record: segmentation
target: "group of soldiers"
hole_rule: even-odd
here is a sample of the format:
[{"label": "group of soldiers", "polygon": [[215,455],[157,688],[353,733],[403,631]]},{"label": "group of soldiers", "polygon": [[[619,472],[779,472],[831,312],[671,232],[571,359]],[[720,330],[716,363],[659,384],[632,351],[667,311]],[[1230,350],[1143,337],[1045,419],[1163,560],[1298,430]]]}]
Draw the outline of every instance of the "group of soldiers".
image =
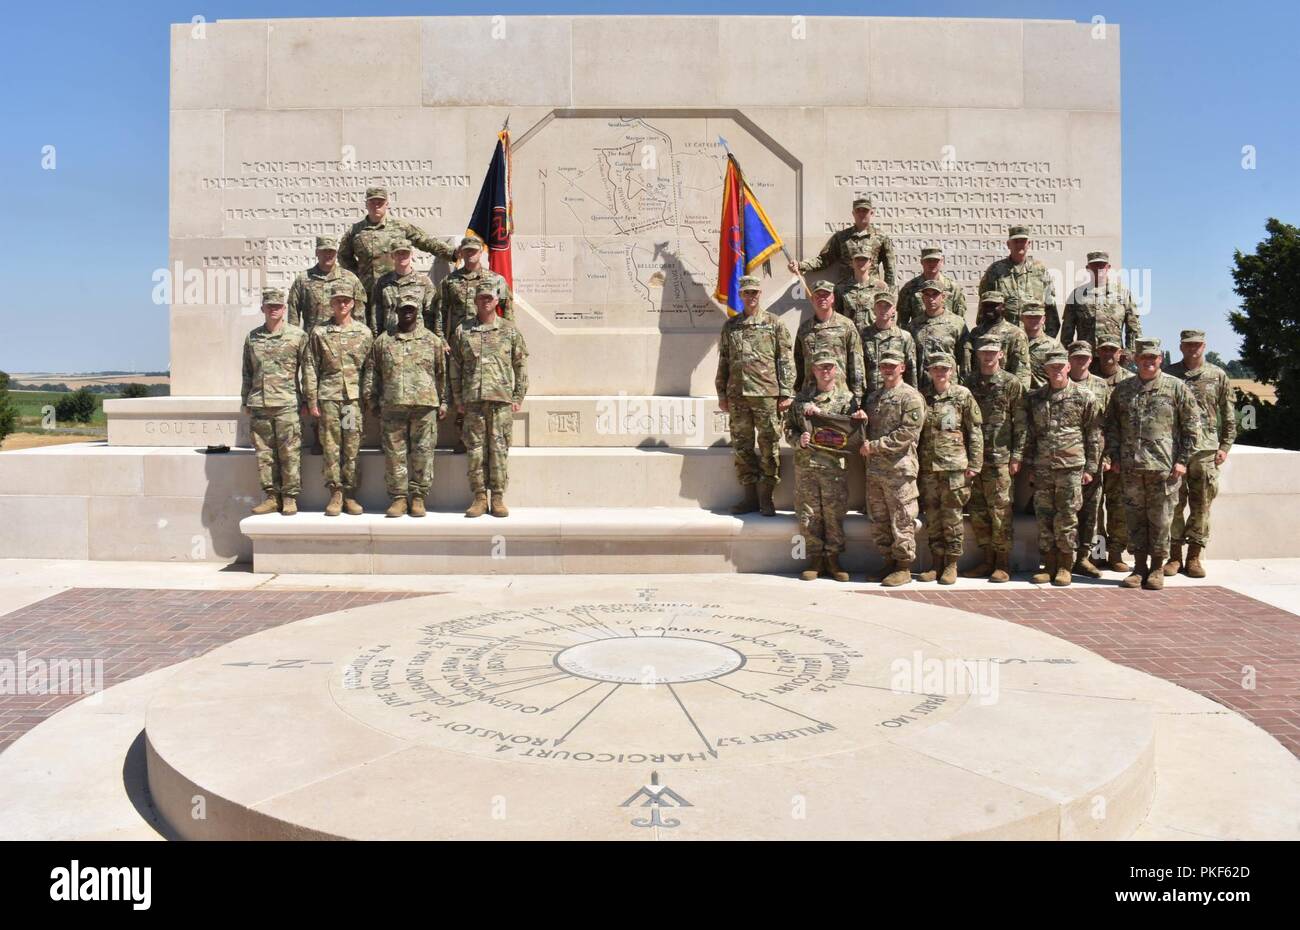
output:
[{"label": "group of soldiers", "polygon": [[789,268],[799,275],[822,273],[810,288],[813,312],[793,336],[774,315],[760,308],[761,281],[748,275],[739,282],[744,311],[725,322],[720,340],[716,385],[720,408],[729,413],[734,462],[743,495],[731,512],[774,515],[781,431],[795,447],[796,509],[808,562],[800,577],[850,579],[839,563],[847,503],[846,456],[856,453],[865,458],[866,512],[885,566],[873,580],[892,587],[912,581],[918,515],[924,515],[931,559],[919,580],[955,584],[967,508],[982,559],[963,576],[1009,581],[1015,479],[1024,466],[1030,469],[1041,566],[1033,582],[1069,586],[1073,573],[1101,578],[1101,567],[1127,574],[1122,585],[1157,590],[1178,571],[1201,577],[1219,471],[1237,435],[1231,387],[1225,371],[1205,360],[1206,336],[1199,329],[1181,331],[1182,360],[1163,372],[1160,341],[1142,336],[1134,301],[1122,282],[1112,279],[1106,252],[1087,253],[1090,280],[1072,291],[1060,315],[1048,269],[1030,255],[1027,227],[1010,227],[1007,257],[991,264],[979,282],[980,303],[974,332],[967,327],[964,291],[943,269],[942,248],[922,249],[922,272],[895,290],[896,259],[891,240],[874,226],[870,197],[854,201],[854,225],[834,233],[818,256]]},{"label": "group of soldiers", "polygon": [[[455,248],[389,213],[387,190],[375,186],[366,191],[366,217],[352,225],[340,239],[324,236],[316,238],[316,265],[296,277],[289,291],[266,287],[261,296],[265,322],[247,335],[243,352],[242,405],[249,418],[264,499],[252,513],[295,515],[301,486],[300,466],[304,424],[316,434],[311,448],[322,456],[324,482],[330,493],[325,515],[363,514],[356,492],[361,482],[359,452],[365,419],[379,419],[390,517],[423,517],[432,481],[437,425],[454,408],[460,439],[456,450],[467,454],[471,501],[465,516],[507,516],[508,455],[513,419],[527,392],[527,347],[514,322],[512,298],[505,280],[486,266],[483,241],[468,235]],[[412,266],[413,246],[459,264],[438,286]]]}]

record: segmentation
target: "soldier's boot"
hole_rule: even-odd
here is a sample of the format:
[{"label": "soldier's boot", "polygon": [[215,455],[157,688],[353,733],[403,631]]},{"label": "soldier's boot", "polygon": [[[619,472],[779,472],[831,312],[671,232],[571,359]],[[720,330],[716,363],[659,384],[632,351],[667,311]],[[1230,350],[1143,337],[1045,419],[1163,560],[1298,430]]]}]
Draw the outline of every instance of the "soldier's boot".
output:
[{"label": "soldier's boot", "polygon": [[1163,590],[1165,574],[1157,564],[1153,564],[1152,568],[1147,574],[1142,584],[1142,588],[1148,590]]},{"label": "soldier's boot", "polygon": [[364,514],[364,509],[360,503],[351,496],[352,492],[346,492],[343,504],[344,510],[348,515],[357,516]]},{"label": "soldier's boot", "polygon": [[1108,544],[1107,551],[1108,551],[1107,568],[1112,571],[1119,572],[1130,572],[1132,567],[1123,560],[1123,548],[1113,547]]},{"label": "soldier's boot", "polygon": [[1074,562],[1073,568],[1073,572],[1093,578],[1101,578],[1102,576],[1100,571],[1090,557],[1090,551],[1087,547],[1079,550],[1077,557]]},{"label": "soldier's boot", "polygon": [[486,513],[488,509],[488,500],[486,491],[476,491],[472,502],[465,512],[466,518],[473,518],[480,517]]},{"label": "soldier's boot", "polygon": [[1163,569],[1164,576],[1169,577],[1173,576],[1179,573],[1182,568],[1182,544],[1173,544],[1168,559],[1164,564]]},{"label": "soldier's boot", "polygon": [[891,557],[886,557],[879,572],[866,574],[865,581],[872,583],[880,583],[895,570],[895,560]]},{"label": "soldier's boot", "polygon": [[759,503],[758,490],[756,484],[748,484],[743,486],[743,496],[741,500],[731,508],[731,513],[737,515],[745,514],[754,512],[759,509]]},{"label": "soldier's boot", "polygon": [[825,565],[827,573],[837,582],[848,582],[850,579],[849,573],[843,570],[838,561],[838,553],[828,553],[825,557]]},{"label": "soldier's boot", "polygon": [[770,482],[762,482],[759,486],[759,511],[761,515],[769,517],[775,516],[776,512],[773,500],[774,484]]},{"label": "soldier's boot", "polygon": [[502,518],[506,517],[510,514],[504,499],[504,492],[498,491],[493,491],[491,497],[491,505],[490,512],[492,516]]},{"label": "soldier's boot", "polygon": [[291,516],[296,515],[298,511],[296,497],[285,495],[282,499],[281,507],[280,511],[283,516]]},{"label": "soldier's boot", "polygon": [[998,552],[995,556],[995,563],[994,570],[990,576],[989,580],[993,583],[1004,583],[1010,581],[1010,555],[1006,552]]},{"label": "soldier's boot", "polygon": [[1201,555],[1204,548],[1200,545],[1189,542],[1186,563],[1186,573],[1188,577],[1195,578],[1202,578],[1206,577],[1206,572],[1201,561]]},{"label": "soldier's boot", "polygon": [[419,494],[410,496],[408,512],[411,517],[420,518],[426,516],[426,504],[423,496]]},{"label": "soldier's boot", "polygon": [[894,560],[892,564],[892,570],[881,582],[882,586],[889,587],[899,586],[907,584],[912,581],[911,570],[911,563]]},{"label": "soldier's boot", "polygon": [[800,580],[809,581],[817,579],[823,571],[824,565],[824,559],[820,556],[809,557],[807,566],[800,574]]},{"label": "soldier's boot", "polygon": [[1121,586],[1127,588],[1134,589],[1142,587],[1144,580],[1148,574],[1147,557],[1144,553],[1134,553],[1134,562],[1131,573],[1121,581]]},{"label": "soldier's boot", "polygon": [[331,496],[324,510],[324,516],[334,517],[340,515],[342,508],[342,492],[338,488],[332,491]]},{"label": "soldier's boot", "polygon": [[1040,551],[1042,566],[1031,578],[1031,582],[1035,584],[1049,584],[1055,576],[1057,569],[1057,551],[1054,549],[1050,551]]},{"label": "soldier's boot", "polygon": [[406,497],[395,497],[385,512],[385,517],[390,518],[396,518],[407,514],[408,506]]},{"label": "soldier's boot", "polygon": [[922,582],[932,582],[936,581],[943,570],[945,555],[942,551],[937,551],[931,550],[931,568],[918,576],[918,580]]},{"label": "soldier's boot", "polygon": [[984,547],[982,561],[971,569],[961,572],[961,576],[965,578],[982,578],[989,577],[993,572],[995,568],[995,558],[991,547]]},{"label": "soldier's boot", "polygon": [[1071,569],[1074,552],[1068,549],[1063,549],[1058,552],[1057,568],[1050,584],[1059,587],[1069,586],[1072,582]]},{"label": "soldier's boot", "polygon": [[946,555],[944,565],[942,571],[938,579],[938,584],[948,585],[955,584],[957,579],[957,557],[954,555]]},{"label": "soldier's boot", "polygon": [[263,515],[279,511],[279,500],[276,494],[272,492],[268,492],[265,500],[261,503],[251,509],[251,513],[255,515]]}]

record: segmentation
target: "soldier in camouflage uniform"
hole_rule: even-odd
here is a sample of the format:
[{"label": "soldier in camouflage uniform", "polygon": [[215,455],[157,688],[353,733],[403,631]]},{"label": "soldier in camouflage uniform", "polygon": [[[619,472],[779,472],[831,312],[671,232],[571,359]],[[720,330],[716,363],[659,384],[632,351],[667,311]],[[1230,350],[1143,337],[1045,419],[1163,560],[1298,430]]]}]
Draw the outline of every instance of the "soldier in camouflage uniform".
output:
[{"label": "soldier in camouflage uniform", "polygon": [[429,235],[412,223],[389,215],[388,193],[384,187],[371,187],[366,190],[366,217],[352,225],[340,239],[338,257],[344,268],[356,274],[367,294],[371,294],[379,278],[392,269],[392,240],[404,239],[423,251],[450,261],[454,261],[455,253],[451,246],[445,242]]},{"label": "soldier in camouflage uniform", "polygon": [[[1101,505],[1104,495],[1104,482],[1102,478],[1107,462],[1103,454],[1098,474],[1094,480],[1082,485],[1082,503],[1078,517],[1078,545],[1072,571],[1095,579],[1103,576],[1091,557],[1100,520]],[[1071,343],[1068,349],[1071,381],[1089,391],[1097,402],[1099,411],[1103,413],[1109,398],[1110,388],[1105,379],[1089,372],[1093,359],[1091,348],[1087,341],[1080,339]]]},{"label": "soldier in camouflage uniform", "polygon": [[979,322],[972,334],[971,343],[978,346],[984,336],[994,336],[999,340],[1003,354],[1000,368],[1018,379],[1026,391],[1030,389],[1031,373],[1027,337],[1021,326],[1004,318],[1005,296],[993,290],[982,295],[979,311]]},{"label": "soldier in camouflage uniform", "polygon": [[959,319],[946,311],[944,292],[938,282],[927,281],[920,288],[925,309],[924,315],[912,322],[912,334],[916,347],[918,367],[918,382],[923,389],[928,384],[930,359],[938,354],[952,356],[958,369],[953,372],[954,381],[967,376],[971,369],[970,340],[969,331],[964,319]]},{"label": "soldier in camouflage uniform", "polygon": [[884,568],[880,580],[883,586],[898,586],[911,582],[911,567],[916,555],[915,533],[919,494],[917,483],[919,468],[917,448],[926,417],[926,403],[920,393],[902,380],[904,360],[901,354],[888,350],[879,360],[883,386],[868,396],[865,406],[867,417],[867,439],[860,451],[865,460],[866,499],[874,542],[884,557]]},{"label": "soldier in camouflage uniform", "polygon": [[297,513],[297,497],[301,490],[300,466],[301,448],[302,378],[308,336],[302,329],[286,322],[286,299],[284,290],[276,288],[263,289],[262,308],[266,322],[249,333],[243,347],[241,400],[242,410],[251,416],[250,429],[257,460],[260,484],[266,498],[251,511],[258,516],[279,511],[288,517]]},{"label": "soldier in camouflage uniform", "polygon": [[478,517],[488,511],[490,491],[490,514],[495,517],[505,517],[509,513],[504,497],[508,484],[508,452],[512,439],[513,414],[519,411],[527,391],[527,349],[523,336],[513,323],[498,314],[497,284],[489,279],[478,282],[475,295],[476,315],[461,322],[451,337],[451,383],[457,411],[464,417],[464,442],[467,448],[469,484],[474,498],[465,516]]},{"label": "soldier in camouflage uniform", "polygon": [[1010,226],[1007,244],[1010,256],[992,263],[981,278],[978,289],[980,294],[997,289],[1008,298],[1019,297],[1022,303],[1032,300],[1043,306],[1046,312],[1046,333],[1054,337],[1059,331],[1061,323],[1053,283],[1046,267],[1042,262],[1029,256],[1029,233],[1026,226]]},{"label": "soldier in camouflage uniform", "polygon": [[983,463],[983,423],[980,408],[971,391],[956,382],[957,366],[952,356],[945,353],[932,353],[928,358],[929,384],[923,391],[927,409],[919,446],[920,466],[919,489],[933,566],[919,577],[921,581],[937,580],[942,584],[955,584],[957,577],[957,564],[963,552],[964,536],[963,509],[970,498],[972,481],[981,472]]},{"label": "soldier in camouflage uniform", "polygon": [[1101,421],[1102,409],[1093,392],[1069,379],[1069,355],[1059,345],[1046,357],[1047,384],[1030,392],[1024,397],[1027,435],[1024,457],[1034,468],[1034,506],[1037,519],[1039,549],[1043,567],[1031,580],[1036,584],[1069,585],[1078,541],[1078,514],[1083,502],[1083,487],[1097,479],[1102,449]]},{"label": "soldier in camouflage uniform", "polygon": [[735,468],[745,496],[730,512],[741,515],[757,510],[767,517],[776,515],[772,496],[779,479],[779,436],[781,416],[793,402],[795,377],[790,332],[777,317],[759,306],[761,294],[759,278],[747,275],[740,278],[739,287],[744,312],[728,319],[721,330],[715,385],[721,411],[728,413]]},{"label": "soldier in camouflage uniform", "polygon": [[841,582],[849,581],[849,576],[838,563],[838,557],[845,547],[843,526],[848,504],[848,489],[845,457],[811,446],[812,430],[807,417],[815,414],[851,416],[860,421],[866,418],[859,408],[859,400],[844,386],[837,355],[834,351],[822,350],[812,357],[813,384],[804,386],[787,412],[787,437],[795,450],[796,482],[795,508],[809,564],[799,577],[804,580],[813,580],[824,573]]},{"label": "soldier in camouflage uniform", "polygon": [[1060,336],[1061,343],[1068,345],[1076,340],[1085,340],[1095,353],[1101,339],[1116,339],[1124,349],[1126,357],[1132,358],[1136,340],[1141,336],[1141,327],[1132,296],[1122,282],[1109,280],[1110,267],[1108,253],[1095,250],[1087,254],[1088,268],[1093,280],[1074,289],[1067,300]]},{"label": "soldier in camouflage uniform", "polygon": [[1135,559],[1134,571],[1122,581],[1123,587],[1159,590],[1164,586],[1162,566],[1168,554],[1170,530],[1179,487],[1192,453],[1200,440],[1200,415],[1196,398],[1184,383],[1160,370],[1163,359],[1159,340],[1146,338],[1137,341],[1138,376],[1119,382],[1112,391],[1105,414],[1106,452],[1112,471],[1118,472],[1123,483],[1127,526]]},{"label": "soldier in camouflage uniform", "polygon": [[457,255],[463,263],[461,267],[451,272],[440,284],[440,300],[445,328],[449,335],[462,320],[476,315],[475,296],[478,285],[484,281],[493,284],[497,293],[499,312],[504,318],[514,322],[513,299],[512,294],[503,276],[492,270],[484,264],[484,243],[475,236],[465,236],[460,242]]},{"label": "soldier in camouflage uniform", "polygon": [[438,290],[426,274],[416,271],[413,264],[413,249],[406,239],[394,239],[390,256],[393,268],[378,278],[371,296],[367,323],[374,335],[395,331],[399,296],[415,293],[421,298],[420,318],[424,327],[440,336],[445,336],[439,311]]},{"label": "soldier in camouflage uniform", "polygon": [[417,288],[399,295],[396,328],[380,334],[373,344],[363,380],[363,394],[381,415],[381,442],[385,459],[385,484],[391,503],[384,516],[394,518],[403,516],[422,517],[426,514],[426,498],[432,484],[437,423],[447,415],[446,343],[439,335],[423,326],[420,319],[424,296]]},{"label": "soldier in camouflage uniform", "polygon": [[331,495],[323,514],[337,517],[345,507],[349,515],[360,515],[364,510],[355,498],[360,479],[358,456],[363,428],[363,376],[374,338],[365,324],[352,318],[354,288],[350,282],[336,281],[331,294],[332,318],[309,332],[303,378],[307,404],[319,424],[323,448],[324,483]]},{"label": "soldier in camouflage uniform", "polygon": [[1002,368],[1003,343],[997,334],[985,334],[977,345],[978,366],[966,382],[979,407],[983,425],[983,466],[973,482],[969,511],[975,536],[983,554],[982,562],[961,575],[970,578],[989,578],[992,583],[1003,583],[1010,580],[1010,558],[1013,540],[1013,498],[1015,477],[1020,471],[1026,435],[1026,426],[1023,399],[1025,389],[1020,379]]},{"label": "soldier in camouflage uniform", "polygon": [[853,225],[839,230],[832,234],[818,256],[797,264],[791,260],[788,266],[791,273],[833,271],[832,266],[838,265],[838,278],[844,284],[851,280],[851,256],[849,250],[850,243],[856,241],[860,247],[865,246],[875,268],[879,269],[885,282],[892,288],[895,282],[895,258],[891,239],[875,227],[871,221],[874,215],[873,203],[870,197],[863,196],[853,200]]},{"label": "soldier in camouflage uniform", "polygon": [[1020,304],[1020,320],[1026,334],[1030,376],[1028,385],[1031,390],[1043,387],[1047,382],[1045,363],[1048,357],[1063,348],[1057,339],[1043,331],[1043,322],[1046,310],[1041,305],[1033,301],[1028,301]]},{"label": "soldier in camouflage uniform", "polygon": [[852,281],[836,284],[836,311],[855,321],[863,315],[870,320],[876,293],[882,290],[891,290],[888,284],[874,273],[873,260],[869,244],[863,241],[851,240],[847,247],[852,265]]},{"label": "soldier in camouflage uniform", "polygon": [[874,295],[874,308],[866,314],[859,313],[854,319],[863,345],[865,368],[865,396],[879,389],[884,384],[878,364],[886,352],[894,352],[904,359],[905,368],[903,378],[906,383],[914,387],[917,383],[915,342],[911,334],[896,326],[895,317],[894,297],[889,290],[879,290]]},{"label": "soldier in camouflage uniform", "polygon": [[[1219,471],[1236,439],[1236,421],[1232,387],[1227,374],[1222,368],[1204,360],[1206,341],[1204,332],[1199,330],[1183,330],[1179,336],[1183,360],[1172,365],[1167,374],[1184,382],[1197,401],[1200,414],[1199,440],[1189,459],[1187,473],[1180,489],[1171,529],[1171,554],[1164,567],[1165,576],[1176,574],[1182,567],[1182,547],[1185,542],[1188,548],[1185,570],[1189,577],[1200,578],[1206,575],[1201,559],[1202,550],[1208,544],[1211,506],[1218,492]],[[1184,522],[1184,512],[1190,504],[1190,513]]]},{"label": "soldier in camouflage uniform", "polygon": [[[1122,558],[1129,540],[1126,522],[1123,489],[1120,474],[1109,469],[1109,458],[1103,455],[1104,534],[1106,542],[1107,569],[1128,574],[1131,568]],[[1111,393],[1117,384],[1136,375],[1120,365],[1122,346],[1118,338],[1113,336],[1105,336],[1100,339],[1096,349],[1094,364],[1097,375],[1107,384],[1107,405]]]},{"label": "soldier in camouflage uniform", "polygon": [[814,284],[812,298],[815,313],[800,324],[794,340],[793,353],[796,386],[801,389],[814,386],[816,382],[809,360],[824,353],[832,354],[838,362],[837,372],[859,405],[863,397],[864,379],[864,362],[861,338],[854,323],[834,310],[835,286],[824,280]]},{"label": "soldier in camouflage uniform", "polygon": [[921,289],[929,281],[937,281],[943,290],[945,309],[965,322],[967,309],[964,291],[956,281],[942,271],[944,257],[942,248],[936,246],[922,249],[921,256],[922,273],[909,280],[899,291],[897,304],[899,325],[909,329],[913,321],[923,316],[925,312]]}]

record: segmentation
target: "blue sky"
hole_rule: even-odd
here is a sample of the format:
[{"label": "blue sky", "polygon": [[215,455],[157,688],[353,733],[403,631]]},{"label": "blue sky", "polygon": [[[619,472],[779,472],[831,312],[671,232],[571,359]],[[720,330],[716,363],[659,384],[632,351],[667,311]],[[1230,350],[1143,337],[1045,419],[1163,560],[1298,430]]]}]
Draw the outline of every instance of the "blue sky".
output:
[{"label": "blue sky", "polygon": [[[168,365],[167,309],[150,303],[151,273],[167,263],[167,134],[169,23],[225,18],[468,13],[468,8],[397,2],[192,2],[139,2],[113,8],[100,3],[21,4],[7,7],[5,55],[0,63],[0,201],[6,209],[0,229],[0,277],[6,290],[0,370],[38,370],[163,369]],[[735,3],[609,0],[547,4],[500,2],[473,13],[580,13],[977,16],[1090,20],[1096,14],[1122,26],[1124,258],[1126,266],[1152,269],[1153,311],[1143,325],[1168,342],[1186,325],[1207,329],[1212,349],[1234,358],[1237,342],[1224,317],[1236,302],[1229,270],[1234,248],[1253,249],[1269,216],[1300,224],[1300,107],[1297,103],[1295,36],[1300,35],[1300,5],[1294,2],[1184,3],[959,2],[808,2],[795,5],[749,0]],[[56,145],[57,170],[41,170],[42,148]],[[1242,170],[1244,145],[1256,147],[1256,169]]]}]

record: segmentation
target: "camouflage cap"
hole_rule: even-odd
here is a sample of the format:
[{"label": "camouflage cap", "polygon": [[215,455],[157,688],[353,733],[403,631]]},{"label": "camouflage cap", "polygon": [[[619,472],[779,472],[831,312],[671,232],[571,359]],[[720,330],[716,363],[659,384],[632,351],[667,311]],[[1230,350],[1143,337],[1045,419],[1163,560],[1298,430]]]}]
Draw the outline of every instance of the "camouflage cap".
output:
[{"label": "camouflage cap", "polygon": [[854,209],[864,208],[869,209],[874,209],[873,198],[869,195],[861,195],[855,198],[852,205]]},{"label": "camouflage cap", "polygon": [[401,290],[398,296],[398,308],[407,307],[422,308],[422,295],[420,291],[416,290]]},{"label": "camouflage cap", "polygon": [[496,285],[489,281],[480,281],[475,288],[475,296],[487,295],[498,296]]},{"label": "camouflage cap", "polygon": [[904,364],[905,360],[902,354],[899,350],[893,348],[889,348],[884,350],[878,359],[879,363],[885,363]]},{"label": "camouflage cap", "polygon": [[286,294],[284,290],[279,288],[270,287],[262,289],[262,305],[284,305],[286,302]]},{"label": "camouflage cap", "polygon": [[315,249],[320,250],[324,249],[331,250],[338,250],[338,238],[331,236],[317,236],[315,240]]},{"label": "camouflage cap", "polygon": [[1136,344],[1136,355],[1163,355],[1159,338],[1150,337],[1138,340]]},{"label": "camouflage cap", "polygon": [[986,334],[978,339],[977,351],[1002,351],[1003,347],[1001,339],[993,335]]},{"label": "camouflage cap", "polygon": [[1014,225],[1009,228],[1008,235],[1008,239],[1012,240],[1022,238],[1026,239],[1030,238],[1028,227],[1021,225]]},{"label": "camouflage cap", "polygon": [[1068,353],[1070,357],[1081,355],[1091,357],[1093,353],[1091,345],[1085,340],[1075,340],[1068,345]]},{"label": "camouflage cap", "polygon": [[738,290],[742,292],[749,290],[761,290],[761,283],[758,277],[750,275],[744,275],[739,278],[738,286]]},{"label": "camouflage cap", "polygon": [[346,297],[353,300],[355,296],[353,285],[343,280],[338,280],[332,285],[329,294],[330,298],[339,297]]},{"label": "camouflage cap", "polygon": [[870,260],[874,258],[871,244],[865,241],[855,239],[851,239],[847,244],[847,251],[851,260],[863,259]]},{"label": "camouflage cap", "polygon": [[1005,304],[1006,298],[1003,293],[996,291],[987,291],[981,294],[980,299],[980,304]]},{"label": "camouflage cap", "polygon": [[1187,329],[1180,332],[1180,342],[1184,343],[1195,342],[1203,343],[1207,341],[1205,332],[1200,330]]},{"label": "camouflage cap", "polygon": [[481,250],[484,246],[483,241],[476,236],[467,235],[461,239],[458,247],[458,251],[467,249],[476,251]]},{"label": "camouflage cap", "polygon": [[365,196],[366,200],[377,199],[388,200],[388,193],[387,188],[380,186],[367,187]]},{"label": "camouflage cap", "polygon": [[921,250],[921,262],[930,259],[941,259],[944,255],[942,247],[926,247]]},{"label": "camouflage cap", "polygon": [[920,288],[921,291],[931,290],[943,292],[943,283],[936,279],[934,280],[928,280],[923,283]]},{"label": "camouflage cap", "polygon": [[887,302],[892,308],[896,303],[896,299],[894,293],[888,290],[877,290],[873,296],[873,304],[883,302]]},{"label": "camouflage cap", "polygon": [[1099,339],[1096,346],[1098,350],[1103,348],[1112,347],[1118,349],[1124,348],[1118,337],[1112,336],[1106,336]]},{"label": "camouflage cap", "polygon": [[838,366],[839,362],[838,358],[831,352],[823,350],[817,353],[812,360],[812,365],[817,366],[829,363],[834,364]]},{"label": "camouflage cap", "polygon": [[389,248],[390,253],[401,251],[413,251],[412,244],[407,240],[403,238],[399,238],[392,241]]},{"label": "camouflage cap", "polygon": [[1056,364],[1069,364],[1069,355],[1064,347],[1057,345],[1050,348],[1044,358],[1044,366]]},{"label": "camouflage cap", "polygon": [[1089,265],[1102,263],[1109,264],[1109,256],[1107,251],[1092,251],[1087,253],[1087,264]]},{"label": "camouflage cap", "polygon": [[835,289],[835,285],[829,280],[822,279],[814,283],[811,290],[815,293],[820,292],[825,292],[834,293]]},{"label": "camouflage cap", "polygon": [[1046,312],[1042,304],[1034,301],[1024,301],[1021,305],[1021,316],[1045,316]]},{"label": "camouflage cap", "polygon": [[939,352],[929,356],[926,363],[926,368],[945,367],[952,369],[956,367],[955,360],[951,354]]}]

